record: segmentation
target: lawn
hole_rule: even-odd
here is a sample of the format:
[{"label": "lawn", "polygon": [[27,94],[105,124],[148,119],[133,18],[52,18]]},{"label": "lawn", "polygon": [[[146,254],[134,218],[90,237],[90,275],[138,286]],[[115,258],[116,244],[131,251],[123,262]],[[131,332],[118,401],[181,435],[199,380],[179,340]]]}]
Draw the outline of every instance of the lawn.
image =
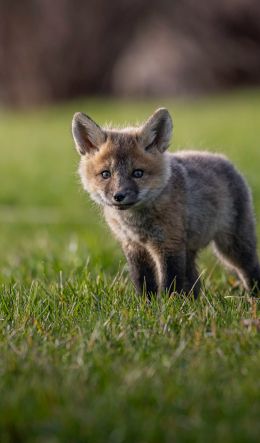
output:
[{"label": "lawn", "polygon": [[63,442],[147,443],[210,442],[258,442],[260,434],[260,333],[254,321],[260,314],[259,300],[253,300],[238,287],[234,278],[219,266],[210,251],[203,252],[200,263],[204,287],[198,302],[182,297],[154,299],[150,305],[136,296],[129,279],[123,256],[104,223],[100,212],[82,191],[76,174],[78,159],[70,133],[71,118],[75,111],[84,111],[101,123],[112,121],[120,124],[140,121],[150,115],[157,106],[167,106],[174,117],[175,130],[171,150],[194,148],[226,153],[244,174],[252,188],[260,235],[260,89],[189,101],[166,100],[138,102],[92,99],[26,112],[0,111],[0,352],[0,442]]}]

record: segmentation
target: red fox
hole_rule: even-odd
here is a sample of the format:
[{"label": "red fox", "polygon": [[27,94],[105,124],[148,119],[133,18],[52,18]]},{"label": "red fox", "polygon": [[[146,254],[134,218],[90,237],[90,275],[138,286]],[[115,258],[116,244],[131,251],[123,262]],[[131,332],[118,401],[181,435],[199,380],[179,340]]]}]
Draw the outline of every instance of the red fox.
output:
[{"label": "red fox", "polygon": [[137,291],[142,294],[144,291],[148,296],[164,291],[190,293],[197,297],[201,288],[196,263],[198,252],[212,241],[217,255],[227,264],[235,270],[247,289],[256,294],[260,286],[260,267],[257,255],[256,244],[255,222],[250,191],[243,177],[224,156],[205,152],[187,151],[172,153],[167,152],[172,133],[173,125],[168,109],[160,108],[142,126],[120,129],[102,128],[89,117],[82,113],[75,113],[72,124],[72,131],[77,150],[81,157],[79,171],[83,187],[97,203],[103,206],[105,218],[111,229],[120,242],[128,262],[131,276]]}]

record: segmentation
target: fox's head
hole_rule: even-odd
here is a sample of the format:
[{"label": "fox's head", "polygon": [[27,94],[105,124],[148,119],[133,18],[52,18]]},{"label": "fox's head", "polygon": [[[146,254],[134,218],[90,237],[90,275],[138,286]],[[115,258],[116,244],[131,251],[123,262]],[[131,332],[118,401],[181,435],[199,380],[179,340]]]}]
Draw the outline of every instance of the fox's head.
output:
[{"label": "fox's head", "polygon": [[141,206],[153,199],[159,194],[165,186],[170,176],[170,165],[164,152],[168,148],[173,126],[171,116],[166,109],[160,108],[140,127],[117,129],[110,129],[102,128],[89,117],[82,113],[76,113],[73,118],[72,125],[72,131],[77,151],[81,155],[81,159],[79,171],[84,189],[88,191],[93,199],[100,204],[114,207],[118,209],[127,209],[133,206]]}]

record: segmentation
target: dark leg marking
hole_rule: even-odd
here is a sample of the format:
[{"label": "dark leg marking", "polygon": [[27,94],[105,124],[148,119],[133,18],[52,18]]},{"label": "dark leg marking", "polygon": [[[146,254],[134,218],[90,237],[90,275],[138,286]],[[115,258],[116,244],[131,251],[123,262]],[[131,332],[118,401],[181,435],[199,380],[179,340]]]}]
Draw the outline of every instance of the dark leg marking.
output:
[{"label": "dark leg marking", "polygon": [[125,249],[125,252],[129,267],[130,276],[138,293],[141,294],[144,292],[150,297],[152,294],[156,294],[158,291],[158,287],[156,275],[156,270],[154,262],[150,254],[146,249],[137,245],[130,249]]},{"label": "dark leg marking", "polygon": [[188,293],[192,291],[195,299],[196,298],[197,298],[199,294],[200,290],[200,284],[199,275],[196,266],[196,261],[195,263],[196,257],[196,253],[190,252],[188,254],[187,252],[186,265],[186,288],[185,288]]},{"label": "dark leg marking", "polygon": [[163,290],[170,292],[175,290],[179,293],[185,289],[184,285],[185,279],[185,253],[180,253],[175,255],[166,255],[165,260],[165,270],[164,274]]},{"label": "dark leg marking", "polygon": [[257,258],[257,262],[253,268],[247,271],[246,279],[248,284],[249,289],[251,290],[251,294],[254,296],[256,296],[260,294],[260,266]]}]

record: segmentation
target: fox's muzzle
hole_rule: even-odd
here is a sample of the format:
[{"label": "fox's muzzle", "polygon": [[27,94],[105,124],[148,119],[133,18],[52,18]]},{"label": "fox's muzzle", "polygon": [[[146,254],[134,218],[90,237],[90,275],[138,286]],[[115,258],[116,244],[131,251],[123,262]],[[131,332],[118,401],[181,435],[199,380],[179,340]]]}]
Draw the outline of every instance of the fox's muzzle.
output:
[{"label": "fox's muzzle", "polygon": [[114,193],[112,198],[113,202],[113,205],[120,209],[127,209],[127,207],[129,207],[133,205],[137,202],[138,192],[131,189],[123,189]]}]

